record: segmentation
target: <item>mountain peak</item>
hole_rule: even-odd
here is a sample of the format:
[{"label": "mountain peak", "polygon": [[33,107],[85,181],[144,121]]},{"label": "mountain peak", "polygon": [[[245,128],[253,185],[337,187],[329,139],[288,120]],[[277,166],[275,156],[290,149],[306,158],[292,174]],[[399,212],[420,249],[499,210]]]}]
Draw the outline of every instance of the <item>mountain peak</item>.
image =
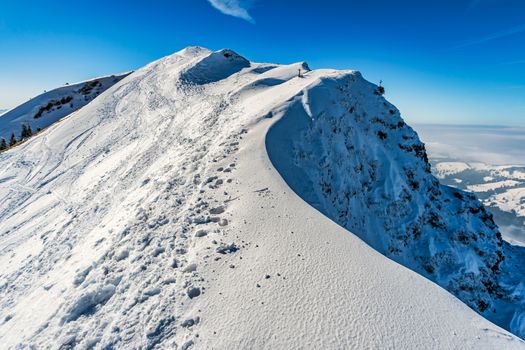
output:
[{"label": "mountain peak", "polygon": [[211,53],[213,51],[203,47],[199,46],[189,46],[175,53],[176,54],[182,56],[191,57],[195,57]]},{"label": "mountain peak", "polygon": [[[515,279],[506,279],[521,253],[508,251],[491,219],[473,196],[440,185],[430,173],[424,146],[392,105],[355,71],[310,70],[304,62],[287,65],[251,62],[230,50],[211,51],[195,46],[139,69],[74,113],[0,156],[0,266],[0,337],[5,348],[278,348],[390,348],[394,345],[403,348],[522,348],[522,341],[480,316],[429,279],[447,288],[486,317],[497,308],[498,324],[521,335],[523,309],[510,293],[519,286]],[[378,251],[425,276],[419,275],[384,256]]]},{"label": "mountain peak", "polygon": [[186,68],[181,75],[181,80],[188,82],[199,84],[205,84],[219,81],[224,79],[241,70],[250,66],[250,62],[246,59],[230,49],[223,49],[215,52],[208,52],[201,56],[197,56],[198,60]]}]

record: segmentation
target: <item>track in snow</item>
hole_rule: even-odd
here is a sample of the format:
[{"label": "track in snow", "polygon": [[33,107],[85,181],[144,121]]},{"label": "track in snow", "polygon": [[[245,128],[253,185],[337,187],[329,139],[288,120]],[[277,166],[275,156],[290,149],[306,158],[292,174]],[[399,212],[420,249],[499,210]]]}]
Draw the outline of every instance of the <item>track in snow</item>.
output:
[{"label": "track in snow", "polygon": [[375,348],[466,348],[523,347],[523,342],[485,320],[436,285],[380,255],[344,229],[336,225],[295,195],[273,167],[266,152],[265,138],[268,130],[277,120],[279,114],[302,90],[322,77],[342,74],[336,71],[313,71],[298,79],[296,73],[303,64],[280,66],[252,63],[211,84],[181,82],[180,75],[190,70],[192,79],[200,72],[191,69],[212,52],[191,48],[151,64],[121,81],[76,115],[0,157],[0,267],[0,335],[4,347],[71,348]]}]

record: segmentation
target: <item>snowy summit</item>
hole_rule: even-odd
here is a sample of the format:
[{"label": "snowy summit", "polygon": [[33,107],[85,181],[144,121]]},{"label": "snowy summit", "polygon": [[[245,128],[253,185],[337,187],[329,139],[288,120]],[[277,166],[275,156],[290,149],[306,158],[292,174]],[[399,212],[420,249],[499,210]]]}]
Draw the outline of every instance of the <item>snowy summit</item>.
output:
[{"label": "snowy summit", "polygon": [[491,216],[473,195],[441,185],[431,172],[425,149],[415,132],[401,118],[398,110],[383,98],[381,88],[368,82],[357,71],[311,70],[305,62],[283,65],[251,62],[230,50],[213,51],[191,46],[119,79],[81,109],[0,155],[0,338],[3,348],[155,349],[340,349],[344,348],[455,349],[485,349],[524,348],[523,274],[516,266],[523,266],[523,250],[503,241]]}]

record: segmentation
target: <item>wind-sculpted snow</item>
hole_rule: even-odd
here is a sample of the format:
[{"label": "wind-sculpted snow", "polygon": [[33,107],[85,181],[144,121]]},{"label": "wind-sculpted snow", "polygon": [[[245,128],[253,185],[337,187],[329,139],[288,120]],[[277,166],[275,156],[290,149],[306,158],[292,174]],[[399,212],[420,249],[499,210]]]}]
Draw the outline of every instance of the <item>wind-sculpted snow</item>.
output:
[{"label": "wind-sculpted snow", "polygon": [[250,62],[243,57],[230,50],[222,50],[217,52],[212,52],[202,58],[192,65],[185,69],[181,75],[181,80],[182,80],[188,83],[201,84],[208,84],[222,80],[243,69],[250,66]]},{"label": "wind-sculpted snow", "polygon": [[[314,142],[304,150],[315,149],[314,123],[302,117],[308,108],[317,116],[316,99],[308,96],[338,89],[339,81],[358,81],[352,94],[382,102],[358,74],[331,70],[309,71],[304,63],[282,66],[249,62],[227,49],[216,52],[192,47],[152,63],[119,82],[75,114],[0,156],[0,339],[3,348],[155,349],[364,348],[522,348],[525,343],[484,319],[435,284],[379,254],[295,195],[272,166],[265,147],[265,139],[273,160],[283,157],[279,167],[286,179],[290,171],[298,168],[297,179],[308,179],[316,170],[311,163],[299,168],[289,161],[294,154],[281,138],[265,137],[271,126],[292,120],[288,114],[298,116],[288,132],[292,141],[300,130],[309,131],[302,143]],[[421,149],[400,150],[401,165],[409,165]],[[380,151],[379,141],[360,134],[365,126],[353,135]],[[334,170],[348,162],[343,148],[332,166]],[[326,206],[328,199],[321,199],[316,208]],[[328,117],[334,103],[325,105]],[[404,146],[418,145],[413,139]],[[496,238],[485,243],[491,248]],[[489,265],[490,256],[480,262]]]},{"label": "wind-sculpted snow", "polygon": [[475,310],[504,327],[523,337],[523,296],[521,284],[524,274],[512,265],[523,266],[523,248],[512,248],[503,240],[492,218],[480,201],[471,194],[442,185],[431,174],[426,152],[416,133],[402,120],[397,109],[376,93],[377,87],[364,80],[358,72],[331,78],[324,78],[307,89],[296,98],[267,136],[267,148],[274,164],[294,191],[333,220],[357,235],[383,254],[431,279],[451,292]]}]

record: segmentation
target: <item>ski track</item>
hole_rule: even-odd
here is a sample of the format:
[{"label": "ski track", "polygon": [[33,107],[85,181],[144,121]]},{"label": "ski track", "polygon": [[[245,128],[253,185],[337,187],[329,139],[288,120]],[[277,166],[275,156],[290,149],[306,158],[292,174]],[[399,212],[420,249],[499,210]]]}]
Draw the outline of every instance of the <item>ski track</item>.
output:
[{"label": "ski track", "polygon": [[[177,75],[209,52],[192,48],[154,63],[122,80],[81,111],[13,150],[0,155],[0,267],[0,338],[4,348],[152,349],[157,348],[198,349],[407,348],[522,348],[524,342],[486,321],[440,287],[375,252],[355,236],[326,218],[293,193],[275,170],[265,150],[265,135],[279,117],[268,118],[268,111],[279,111],[319,77],[341,74],[335,71],[313,71],[298,79],[296,73],[301,64],[282,66],[257,64],[218,82],[203,85],[180,82]],[[264,89],[252,88],[263,74],[266,80]],[[228,86],[249,88],[232,92]]]}]

